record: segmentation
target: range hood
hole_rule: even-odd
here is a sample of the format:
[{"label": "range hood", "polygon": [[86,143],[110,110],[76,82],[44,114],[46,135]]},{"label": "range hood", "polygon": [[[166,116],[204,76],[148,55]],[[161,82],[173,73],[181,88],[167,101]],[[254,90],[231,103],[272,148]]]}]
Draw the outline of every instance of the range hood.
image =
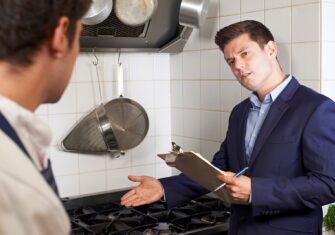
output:
[{"label": "range hood", "polygon": [[150,20],[143,25],[137,26],[129,26],[122,23],[116,16],[114,10],[113,10],[106,20],[96,25],[84,25],[80,39],[81,45],[81,51],[86,52],[92,51],[93,47],[95,51],[116,52],[120,49],[123,51],[136,52],[157,52],[176,53],[182,51],[186,43],[192,32],[193,28],[188,26],[179,25],[179,13],[182,0],[157,0],[158,3],[156,11]]}]

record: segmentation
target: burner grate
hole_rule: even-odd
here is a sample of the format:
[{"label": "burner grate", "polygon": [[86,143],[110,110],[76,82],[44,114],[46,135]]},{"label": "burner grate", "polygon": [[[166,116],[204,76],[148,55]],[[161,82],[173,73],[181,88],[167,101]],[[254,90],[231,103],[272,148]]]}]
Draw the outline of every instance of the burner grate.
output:
[{"label": "burner grate", "polygon": [[[101,194],[100,195],[66,200],[65,207],[69,206],[68,212],[72,223],[72,235],[79,235],[138,235],[167,234],[174,235],[202,234],[206,235],[221,234],[227,234],[230,211],[220,200],[207,197],[203,197],[193,201],[183,206],[167,210],[164,203],[159,202],[144,206],[133,208],[126,208],[110,201],[118,201],[119,198],[111,200],[112,196]],[[87,206],[82,206],[87,203]]]}]

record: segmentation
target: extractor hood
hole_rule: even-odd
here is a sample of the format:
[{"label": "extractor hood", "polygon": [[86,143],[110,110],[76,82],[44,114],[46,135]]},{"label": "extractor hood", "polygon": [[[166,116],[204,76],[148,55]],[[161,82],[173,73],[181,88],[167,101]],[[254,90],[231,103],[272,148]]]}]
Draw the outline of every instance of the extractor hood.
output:
[{"label": "extractor hood", "polygon": [[143,25],[137,26],[129,26],[122,23],[116,16],[114,10],[113,10],[106,20],[96,25],[84,25],[80,39],[81,45],[81,52],[90,51],[94,48],[95,51],[104,51],[115,52],[119,50],[133,52],[159,52],[176,53],[182,51],[193,29],[192,27],[180,25],[179,20],[179,14],[182,0],[158,0],[158,3],[156,11],[150,20]]}]

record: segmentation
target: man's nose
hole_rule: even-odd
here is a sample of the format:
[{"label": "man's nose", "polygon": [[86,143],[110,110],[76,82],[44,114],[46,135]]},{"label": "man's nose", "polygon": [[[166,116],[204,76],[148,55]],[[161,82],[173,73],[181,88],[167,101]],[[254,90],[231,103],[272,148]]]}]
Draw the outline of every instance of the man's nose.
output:
[{"label": "man's nose", "polygon": [[241,59],[237,59],[236,57],[235,62],[235,69],[238,69],[239,70],[244,68],[245,66],[245,64],[243,60]]}]

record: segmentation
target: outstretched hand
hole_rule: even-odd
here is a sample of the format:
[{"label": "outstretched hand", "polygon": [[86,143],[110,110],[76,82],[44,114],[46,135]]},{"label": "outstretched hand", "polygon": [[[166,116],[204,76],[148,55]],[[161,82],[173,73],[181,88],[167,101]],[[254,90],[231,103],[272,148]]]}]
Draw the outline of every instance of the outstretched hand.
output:
[{"label": "outstretched hand", "polygon": [[240,204],[245,204],[249,203],[249,201],[251,193],[251,180],[249,177],[245,176],[234,177],[235,174],[232,172],[226,172],[223,174],[218,175],[218,179],[224,183],[226,183],[225,187],[226,187],[228,193],[233,202]]},{"label": "outstretched hand", "polygon": [[134,206],[138,206],[155,202],[159,200],[163,197],[164,194],[162,186],[160,182],[156,179],[152,177],[148,176],[128,176],[128,179],[134,182],[139,182],[140,184],[132,189],[122,196],[121,201],[121,205],[123,205],[127,207]]}]

